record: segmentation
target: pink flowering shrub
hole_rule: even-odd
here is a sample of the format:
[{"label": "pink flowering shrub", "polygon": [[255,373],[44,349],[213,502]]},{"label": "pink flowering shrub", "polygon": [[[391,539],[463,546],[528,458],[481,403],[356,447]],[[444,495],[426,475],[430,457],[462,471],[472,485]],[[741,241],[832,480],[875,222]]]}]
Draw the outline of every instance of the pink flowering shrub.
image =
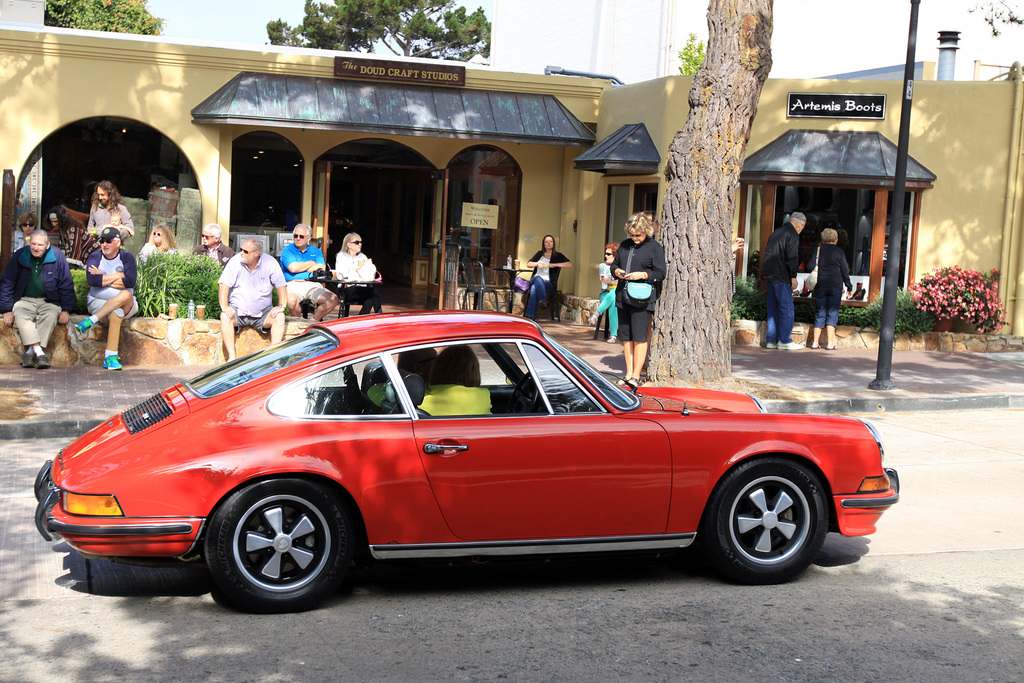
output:
[{"label": "pink flowering shrub", "polygon": [[939,319],[962,319],[975,325],[979,333],[996,332],[1005,325],[1004,311],[998,296],[998,284],[999,272],[993,269],[987,276],[974,269],[963,269],[958,266],[934,268],[909,287],[914,303],[919,309],[933,313]]}]

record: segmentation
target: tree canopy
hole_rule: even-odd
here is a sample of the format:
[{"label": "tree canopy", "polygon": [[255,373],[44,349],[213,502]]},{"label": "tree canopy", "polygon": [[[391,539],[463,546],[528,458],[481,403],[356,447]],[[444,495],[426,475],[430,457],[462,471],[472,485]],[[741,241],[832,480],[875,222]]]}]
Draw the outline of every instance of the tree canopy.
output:
[{"label": "tree canopy", "polygon": [[978,2],[970,11],[981,11],[985,21],[989,26],[994,36],[999,36],[1001,32],[1001,27],[1005,25],[1014,25],[1019,26],[1024,25],[1024,14],[1015,2],[1009,2],[1005,0],[990,0],[986,2]]},{"label": "tree canopy", "polygon": [[46,0],[44,25],[56,27],[149,35],[160,35],[163,27],[163,20],[150,13],[146,0]]},{"label": "tree canopy", "polygon": [[703,41],[699,41],[696,34],[691,32],[683,49],[678,53],[681,64],[679,68],[679,73],[684,76],[694,76],[704,60],[705,56],[705,45]]},{"label": "tree canopy", "polygon": [[372,51],[381,44],[395,54],[403,56],[467,60],[476,54],[490,55],[490,23],[481,7],[469,14],[465,7],[458,7],[453,0],[334,0],[330,2],[315,2],[306,0],[303,22],[294,27],[279,19],[267,24],[268,38],[271,44],[353,51]]}]

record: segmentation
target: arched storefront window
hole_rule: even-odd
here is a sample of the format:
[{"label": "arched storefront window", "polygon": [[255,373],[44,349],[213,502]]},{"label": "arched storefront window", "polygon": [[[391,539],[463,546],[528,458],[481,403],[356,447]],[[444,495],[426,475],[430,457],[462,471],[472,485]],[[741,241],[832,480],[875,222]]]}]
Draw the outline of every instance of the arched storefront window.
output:
[{"label": "arched storefront window", "polygon": [[[448,166],[447,231],[457,229],[465,233],[463,255],[481,261],[486,267],[503,266],[508,256],[516,254],[518,241],[519,201],[522,175],[517,162],[506,152],[491,146],[475,146],[462,151],[452,159]],[[487,217],[488,227],[479,227],[480,221],[470,218],[481,214]],[[493,211],[485,207],[497,207],[497,212],[492,221]]]},{"label": "arched storefront window", "polygon": [[298,150],[290,141],[278,134],[270,132],[252,132],[233,140],[231,179],[231,228],[233,233],[250,233],[262,230],[292,228],[297,221],[302,209],[303,160]]},{"label": "arched storefront window", "polygon": [[85,226],[88,219],[93,191],[98,181],[109,180],[117,187],[136,227],[136,235],[125,242],[125,248],[136,254],[146,241],[151,228],[158,225],[175,231],[178,245],[184,248],[193,242],[198,243],[198,225],[201,220],[201,200],[193,167],[174,142],[154,128],[134,120],[115,117],[93,117],[69,124],[49,135],[33,152],[19,175],[16,212],[33,211],[43,219],[51,207],[62,205]]}]

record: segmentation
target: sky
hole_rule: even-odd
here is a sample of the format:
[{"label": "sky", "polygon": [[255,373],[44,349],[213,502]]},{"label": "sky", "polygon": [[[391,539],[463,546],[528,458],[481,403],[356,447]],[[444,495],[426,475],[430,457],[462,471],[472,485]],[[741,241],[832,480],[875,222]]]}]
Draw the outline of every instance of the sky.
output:
[{"label": "sky", "polygon": [[[772,77],[807,78],[905,63],[911,3],[907,0],[857,0],[853,2],[834,0],[774,0],[773,62]],[[303,16],[304,0],[248,0],[242,13],[236,3],[211,0],[149,0],[150,11],[165,20],[164,35],[168,37],[259,44],[267,44],[266,22],[280,18],[295,26]],[[987,64],[1007,65],[1024,60],[1024,28],[1008,27],[999,38],[994,38],[978,13],[968,13],[978,0],[921,0],[919,8],[916,61],[937,61],[937,35],[939,30],[962,31],[955,78],[972,79],[974,59]],[[707,3],[703,0],[677,0],[677,24],[705,38]],[[482,6],[490,17],[492,0],[459,2],[471,9]],[[515,0],[504,0],[504,8],[513,5]]]}]

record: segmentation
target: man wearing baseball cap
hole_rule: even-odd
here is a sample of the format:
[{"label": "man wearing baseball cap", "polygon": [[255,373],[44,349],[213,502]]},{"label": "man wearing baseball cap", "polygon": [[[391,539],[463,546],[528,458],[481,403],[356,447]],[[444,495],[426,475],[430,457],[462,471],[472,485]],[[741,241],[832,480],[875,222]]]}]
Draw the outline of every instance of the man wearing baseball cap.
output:
[{"label": "man wearing baseball cap", "polygon": [[118,354],[121,320],[134,316],[138,310],[138,304],[132,293],[136,282],[136,264],[134,256],[121,248],[121,234],[119,229],[109,225],[100,232],[100,249],[90,255],[86,263],[87,279],[90,288],[87,298],[87,305],[90,316],[74,326],[79,335],[83,335],[98,322],[108,318],[108,335],[103,368],[113,370],[122,370],[122,365]]}]

